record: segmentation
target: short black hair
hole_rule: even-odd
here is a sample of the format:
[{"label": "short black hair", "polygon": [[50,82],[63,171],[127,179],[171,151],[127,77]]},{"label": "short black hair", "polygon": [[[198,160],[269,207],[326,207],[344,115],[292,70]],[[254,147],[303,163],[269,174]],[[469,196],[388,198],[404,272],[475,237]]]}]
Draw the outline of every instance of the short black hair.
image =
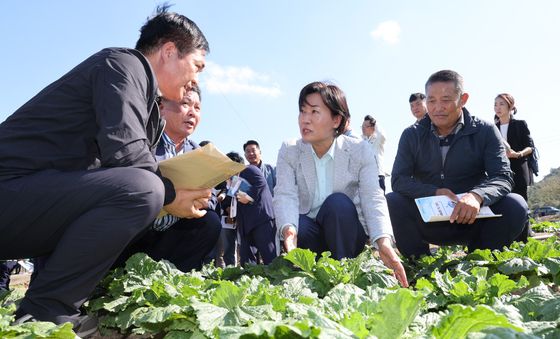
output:
[{"label": "short black hair", "polygon": [[431,75],[427,81],[425,85],[426,93],[428,87],[432,84],[438,82],[450,82],[454,85],[456,93],[460,96],[464,93],[463,86],[463,77],[455,71],[451,70],[441,70]]},{"label": "short black hair", "polygon": [[183,15],[172,12],[168,12],[170,5],[165,3],[156,7],[156,12],[154,16],[148,19],[146,23],[140,29],[140,35],[135,48],[145,55],[148,55],[156,51],[159,47],[168,42],[173,42],[178,50],[180,57],[198,50],[203,50],[207,53],[210,53],[209,45],[203,33],[194,22]]},{"label": "short black hair", "polygon": [[370,115],[366,115],[364,118],[364,121],[368,121],[372,127],[375,127],[376,123],[376,119],[374,118]]},{"label": "short black hair", "polygon": [[250,145],[256,145],[257,148],[260,149],[260,146],[258,142],[254,140],[249,140],[244,144],[243,145],[243,149],[245,152],[246,147]]},{"label": "short black hair", "polygon": [[202,147],[206,145],[211,143],[212,142],[208,140],[204,140],[202,141],[198,144]]},{"label": "short black hair", "polygon": [[411,103],[415,101],[420,99],[421,100],[425,100],[426,98],[425,94],[418,92],[419,93],[414,93],[410,95],[409,99],[409,103]]},{"label": "short black hair", "polygon": [[231,160],[239,163],[244,164],[244,158],[238,153],[233,151],[226,154]]},{"label": "short black hair", "polygon": [[199,101],[202,102],[201,92],[200,88],[197,84],[193,84],[191,88],[188,89],[188,91],[191,91],[197,93],[199,97]]}]

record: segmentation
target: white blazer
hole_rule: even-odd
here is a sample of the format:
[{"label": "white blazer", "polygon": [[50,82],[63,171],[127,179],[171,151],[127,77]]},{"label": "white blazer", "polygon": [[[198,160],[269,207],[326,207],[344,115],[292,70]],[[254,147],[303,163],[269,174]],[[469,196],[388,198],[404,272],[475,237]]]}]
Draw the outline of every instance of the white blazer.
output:
[{"label": "white blazer", "polygon": [[[334,160],[334,176],[333,193],[340,192],[346,194],[355,204],[359,218],[365,231],[372,243],[380,237],[393,237],[393,233],[386,200],[382,190],[379,186],[378,170],[373,149],[367,142],[341,135],[335,139]],[[274,190],[273,203],[278,233],[276,238],[279,238],[282,225],[291,224],[298,228],[299,215],[309,213],[317,183],[317,177],[312,152],[312,146],[300,140],[284,142],[279,151],[276,168],[277,184]]]}]

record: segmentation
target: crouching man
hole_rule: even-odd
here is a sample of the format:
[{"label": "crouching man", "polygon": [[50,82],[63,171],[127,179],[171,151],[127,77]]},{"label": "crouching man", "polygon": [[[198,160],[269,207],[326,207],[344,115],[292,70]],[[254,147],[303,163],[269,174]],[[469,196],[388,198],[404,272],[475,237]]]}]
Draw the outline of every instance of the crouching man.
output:
[{"label": "crouching man", "polygon": [[[467,245],[470,251],[477,249],[500,249],[511,244],[522,231],[528,217],[526,201],[520,196],[511,192],[513,181],[509,164],[499,132],[493,124],[476,118],[464,107],[469,97],[463,90],[463,79],[457,72],[446,70],[432,74],[425,85],[428,112],[427,118],[407,128],[402,134],[392,172],[392,192],[386,196],[397,246],[402,255],[409,257],[429,254],[429,244],[446,245],[458,244]],[[445,195],[457,202],[449,221],[424,223],[413,199],[433,195]],[[503,217],[476,219],[481,206],[490,206],[494,213]],[[467,193],[460,199],[456,198],[458,193]]]}]

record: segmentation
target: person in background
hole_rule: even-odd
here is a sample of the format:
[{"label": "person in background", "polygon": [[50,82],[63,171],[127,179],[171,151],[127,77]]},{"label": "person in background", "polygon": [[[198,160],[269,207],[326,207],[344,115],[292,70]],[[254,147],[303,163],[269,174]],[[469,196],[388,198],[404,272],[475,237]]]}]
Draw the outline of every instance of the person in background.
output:
[{"label": "person in background", "polygon": [[335,259],[356,257],[364,249],[367,242],[378,248],[380,257],[386,266],[392,269],[401,285],[409,286],[403,266],[392,245],[392,231],[386,201],[378,182],[378,174],[373,148],[368,144],[360,140],[343,135],[346,121],[350,115],[345,95],[337,86],[322,82],[314,82],[304,86],[299,95],[299,110],[298,123],[302,139],[283,143],[279,152],[277,162],[277,184],[273,201],[278,232],[277,236],[278,242],[288,252],[297,247],[310,249],[318,254],[328,250]]},{"label": "person in background", "polygon": [[[217,198],[221,217],[222,228],[219,239],[213,251],[213,257],[215,261],[215,265],[220,267],[231,266],[236,266],[238,262],[237,247],[237,227],[236,223],[237,203],[237,199],[233,199],[227,192],[231,186],[231,179],[228,180],[221,183],[215,188],[218,190]],[[244,164],[244,159],[237,153],[231,152],[226,154],[231,160],[239,163]]]},{"label": "person in background", "polygon": [[258,142],[254,140],[248,140],[243,146],[245,157],[251,166],[252,165],[257,166],[262,172],[267,182],[270,192],[273,194],[276,183],[276,169],[273,165],[263,163],[262,158],[260,147]]},{"label": "person in background", "polygon": [[[231,215],[232,209],[237,208],[236,203],[232,208],[232,202],[236,200],[224,193],[221,193],[222,198],[219,197],[222,213],[222,229],[219,241],[219,249],[216,250],[216,256],[220,259],[224,266],[236,266],[238,262],[237,247],[238,246],[237,239],[237,228],[236,217]],[[227,191],[228,187],[226,183],[224,187]],[[240,163],[244,163],[242,157]],[[236,161],[236,158],[231,160]]]},{"label": "person in background", "polygon": [[[456,71],[442,70],[431,75],[426,83],[428,115],[419,122],[405,129],[400,139],[392,173],[392,192],[386,196],[397,245],[401,254],[408,257],[417,257],[430,254],[429,244],[446,245],[459,244],[468,246],[469,251],[477,249],[500,249],[511,244],[521,232],[527,220],[527,204],[519,194],[510,193],[513,181],[512,175],[501,138],[495,125],[471,115],[464,106],[470,96],[463,90],[463,79]],[[422,219],[413,199],[444,194],[456,203],[449,221],[425,223]],[[489,206],[496,215],[501,213],[502,217],[476,219],[481,206]],[[460,198],[456,196],[460,193],[466,193]]]},{"label": "person in background", "polygon": [[[215,209],[217,204],[216,197],[213,195],[205,214],[198,218],[181,218],[170,214],[157,218],[154,222],[152,228],[131,244],[121,258],[126,261],[126,257],[138,252],[144,252],[155,260],[165,259],[174,264],[179,270],[186,272],[202,267],[204,258],[209,255],[218,240],[221,229],[220,217]],[[191,151],[200,147],[191,137],[195,131],[201,119],[201,94],[198,86],[194,85],[179,102],[161,98],[159,103],[161,115],[166,122],[164,132],[157,145],[155,154],[158,161],[168,159]]]},{"label": "person in background", "polygon": [[346,122],[345,127],[343,134],[349,137],[355,138],[357,139],[361,139],[361,137],[355,134],[354,133],[350,125],[350,120],[349,118]]},{"label": "person in background", "polygon": [[[245,180],[251,186],[244,191],[240,190],[236,194],[237,203],[236,222],[239,245],[239,255],[241,265],[248,263],[258,263],[259,256],[264,264],[269,264],[277,255],[275,240],[276,231],[276,227],[274,223],[274,214],[272,202],[272,195],[262,172],[256,165],[248,165],[244,170],[240,172],[239,177]],[[227,153],[229,158],[239,162],[243,160],[240,155],[234,152]]]},{"label": "person in background", "polygon": [[[494,110],[495,114],[494,118],[496,125],[500,131],[506,146],[506,154],[510,162],[510,165],[514,175],[513,177],[514,183],[512,192],[521,195],[528,202],[527,191],[527,187],[533,184],[533,176],[529,169],[527,160],[533,151],[534,143],[527,125],[526,121],[522,120],[514,119],[514,115],[518,112],[512,95],[507,93],[502,93],[496,96],[494,103]],[[527,236],[532,233],[529,223],[528,223],[519,238],[515,240],[522,241],[527,241]]]},{"label": "person in background", "polygon": [[416,122],[419,122],[426,114],[428,110],[427,111],[426,100],[426,96],[422,93],[414,93],[410,95],[409,100],[410,108],[412,115],[416,118]]},{"label": "person in background", "polygon": [[4,291],[9,291],[10,277],[10,276],[14,270],[16,270],[19,265],[17,261],[13,260],[5,260],[7,261],[2,260],[1,262],[0,260],[0,293]]},{"label": "person in background", "polygon": [[[237,261],[236,246],[237,248],[236,237],[236,230],[235,219],[229,216],[231,201],[232,199],[226,193],[228,188],[227,180],[215,186],[213,190],[213,195],[216,196],[217,203],[215,209],[216,212],[221,219],[221,223],[222,227],[219,238],[211,252],[208,255],[204,262],[208,263],[214,260],[214,265],[222,268],[229,265],[236,265]],[[203,140],[198,144],[202,147],[211,143],[209,140]],[[240,162],[243,163],[243,158]]]},{"label": "person in background", "polygon": [[167,11],[165,4],[143,26],[135,49],[123,48],[108,48],[97,52],[40,92],[0,124],[0,252],[0,259],[46,257],[45,263],[31,283],[15,314],[16,324],[37,320],[57,323],[71,322],[77,335],[83,337],[96,331],[96,319],[80,313],[80,308],[129,242],[137,235],[147,229],[163,207],[168,213],[182,217],[196,218],[203,216],[211,190],[176,190],[170,180],[161,176],[152,151],[163,129],[156,100],[159,95],[171,100],[181,100],[189,88],[198,82],[198,75],[204,68],[206,54],[209,50],[208,42],[196,24],[184,16]]},{"label": "person in background", "polygon": [[384,145],[386,140],[384,134],[374,118],[370,115],[366,115],[362,124],[362,131],[363,135],[362,138],[368,142],[373,148],[375,156],[375,160],[378,168],[379,177],[379,185],[385,194],[386,189],[385,182],[385,178],[390,175],[385,172],[383,162],[384,149]]}]

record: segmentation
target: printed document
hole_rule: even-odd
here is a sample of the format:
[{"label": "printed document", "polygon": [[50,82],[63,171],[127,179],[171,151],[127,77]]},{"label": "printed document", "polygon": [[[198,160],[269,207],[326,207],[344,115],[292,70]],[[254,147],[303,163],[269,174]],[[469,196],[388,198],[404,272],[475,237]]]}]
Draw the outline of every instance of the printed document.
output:
[{"label": "printed document", "polygon": [[[449,221],[452,212],[456,204],[456,202],[444,195],[440,195],[436,196],[432,196],[415,199],[415,202],[420,212],[422,218],[424,222]],[[494,214],[489,206],[482,206],[477,217],[478,218],[500,217],[502,214]],[[460,199],[465,193],[456,195]]]}]

